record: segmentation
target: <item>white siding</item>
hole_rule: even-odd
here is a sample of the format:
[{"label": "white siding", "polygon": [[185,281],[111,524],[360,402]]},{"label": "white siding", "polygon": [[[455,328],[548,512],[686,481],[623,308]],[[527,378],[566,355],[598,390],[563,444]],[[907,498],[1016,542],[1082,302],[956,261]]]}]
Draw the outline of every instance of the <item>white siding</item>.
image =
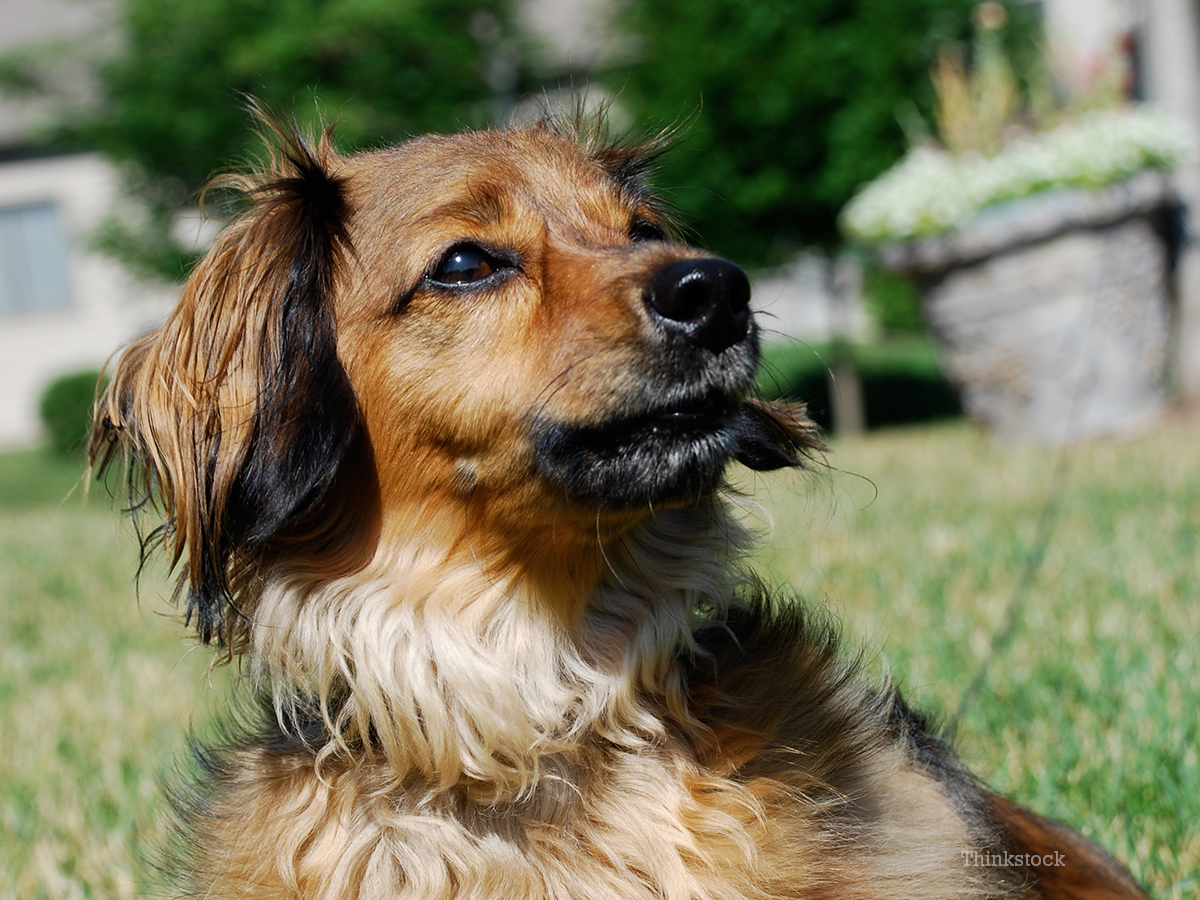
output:
[{"label": "white siding", "polygon": [[[0,448],[34,444],[41,437],[37,406],[43,388],[55,377],[101,364],[123,343],[162,318],[175,298],[176,289],[166,286],[147,286],[136,281],[116,262],[88,249],[92,233],[114,206],[117,196],[115,172],[98,154],[84,154],[12,162],[0,165],[0,211],[52,207],[69,249],[65,277],[68,294],[66,305],[0,310]],[[26,256],[29,266],[54,266],[54,261]],[[43,272],[47,283],[60,276]],[[17,306],[33,307],[34,303],[23,299]]]}]

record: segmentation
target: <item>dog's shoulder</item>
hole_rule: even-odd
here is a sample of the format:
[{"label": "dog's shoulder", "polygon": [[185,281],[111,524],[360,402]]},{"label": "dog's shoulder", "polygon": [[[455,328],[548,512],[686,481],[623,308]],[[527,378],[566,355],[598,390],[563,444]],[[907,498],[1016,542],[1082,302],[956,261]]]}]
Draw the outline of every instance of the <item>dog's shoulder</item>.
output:
[{"label": "dog's shoulder", "polygon": [[905,896],[903,885],[921,883],[926,896],[974,896],[977,890],[993,896],[1020,896],[1021,877],[1013,871],[966,872],[963,861],[980,846],[996,846],[998,835],[987,814],[980,787],[959,765],[955,756],[925,717],[912,708],[894,685],[876,683],[864,673],[860,656],[846,652],[831,617],[789,597],[772,597],[756,587],[751,598],[697,634],[698,651],[686,661],[695,715],[706,725],[708,737],[699,752],[713,766],[727,768],[738,780],[782,785],[782,795],[793,799],[789,810],[807,810],[809,821],[796,826],[825,835],[827,859],[837,871],[855,873],[851,883],[879,886],[882,895]]},{"label": "dog's shoulder", "polygon": [[[896,685],[874,683],[863,673],[859,658],[844,652],[832,619],[790,598],[772,599],[758,589],[751,600],[697,634],[698,651],[684,660],[697,715],[709,734],[700,752],[750,785],[758,781],[787,785],[787,795],[805,798],[789,811],[807,810],[811,818],[801,829],[826,835],[826,857],[858,887],[878,886],[881,896],[906,896],[904,884],[921,884],[920,896],[982,896],[1063,900],[1134,900],[1146,895],[1114,859],[1082,836],[993,793],[964,767],[931,718],[908,703]],[[786,869],[791,859],[772,864]]]},{"label": "dog's shoulder", "polygon": [[696,633],[695,650],[682,658],[695,713],[714,729],[739,729],[760,736],[760,756],[786,751],[791,768],[800,760],[809,762],[805,744],[821,749],[821,756],[810,759],[815,771],[831,775],[846,758],[856,759],[892,749],[902,749],[916,764],[932,770],[957,771],[953,755],[937,734],[929,719],[907,704],[897,686],[877,683],[864,673],[861,654],[846,651],[836,623],[829,615],[787,595],[775,596],[756,584],[738,603]]}]

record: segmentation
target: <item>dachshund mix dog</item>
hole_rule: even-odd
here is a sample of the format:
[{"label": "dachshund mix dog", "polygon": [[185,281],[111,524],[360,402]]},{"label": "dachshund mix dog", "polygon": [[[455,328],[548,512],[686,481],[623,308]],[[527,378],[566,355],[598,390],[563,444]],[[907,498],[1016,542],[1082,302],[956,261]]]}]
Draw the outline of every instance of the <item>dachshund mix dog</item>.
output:
[{"label": "dachshund mix dog", "polygon": [[325,900],[819,900],[1143,898],[1125,870],[1081,837],[993,795],[972,778],[893,689],[871,685],[840,657],[829,626],[759,588],[743,564],[752,540],[726,501],[725,470],[735,462],[760,470],[797,466],[821,446],[802,409],[747,399],[760,354],[746,276],[736,265],[679,243],[643,176],[660,146],[612,145],[582,123],[548,120],[529,127],[423,138],[353,157],[271,125],[272,160],[260,171],[223,182],[244,192],[246,206],[198,265],[168,321],[124,350],[99,405],[90,454],[99,469],[127,456],[134,507],[162,514],[146,543],[166,545],[198,637],[244,663],[263,705],[253,727],[201,751],[195,787],[177,800],[181,830],[172,852],[187,897]]}]

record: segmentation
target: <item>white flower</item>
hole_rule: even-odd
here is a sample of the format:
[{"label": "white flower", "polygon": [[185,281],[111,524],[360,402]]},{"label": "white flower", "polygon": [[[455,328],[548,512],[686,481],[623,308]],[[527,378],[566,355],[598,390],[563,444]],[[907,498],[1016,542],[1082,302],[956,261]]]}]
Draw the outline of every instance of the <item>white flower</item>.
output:
[{"label": "white flower", "polygon": [[943,232],[959,227],[988,205],[1064,186],[1096,188],[1112,184],[1147,169],[1167,171],[1194,158],[1197,144],[1189,130],[1176,119],[1145,107],[1089,113],[1044,133],[1017,138],[992,158],[969,154],[958,156],[925,147],[913,148],[898,164],[859,191],[839,217],[842,230],[849,238],[870,242],[909,239]]}]

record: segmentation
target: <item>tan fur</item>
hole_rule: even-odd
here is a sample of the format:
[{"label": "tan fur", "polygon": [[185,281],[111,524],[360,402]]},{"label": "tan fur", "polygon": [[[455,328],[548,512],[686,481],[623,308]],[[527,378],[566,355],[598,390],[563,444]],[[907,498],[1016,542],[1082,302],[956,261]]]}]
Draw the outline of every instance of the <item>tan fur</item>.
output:
[{"label": "tan fur", "polygon": [[[661,900],[735,900],[1034,897],[1030,873],[964,867],[962,853],[1009,843],[982,793],[891,691],[862,683],[820,622],[757,598],[743,561],[753,542],[716,488],[634,505],[579,499],[541,473],[536,436],[544,421],[589,427],[628,413],[635,398],[669,393],[678,364],[659,348],[646,288],[666,266],[709,257],[668,239],[631,240],[639,222],[670,229],[637,175],[654,148],[616,146],[545,124],[531,128],[422,139],[349,158],[276,129],[278,148],[267,171],[237,183],[251,202],[195,271],[172,318],[125,351],[101,407],[91,455],[105,462],[121,446],[133,457],[135,490],[162,509],[166,524],[149,538],[167,543],[201,636],[240,656],[274,714],[263,735],[200,754],[203,776],[181,809],[185,822],[177,850],[185,890],[206,898]],[[817,443],[802,410],[746,401],[741,407],[746,457],[773,468]],[[456,290],[429,283],[430,265],[464,240],[516,261],[485,289]],[[728,354],[704,358],[713,372],[748,354],[753,331]]]}]

